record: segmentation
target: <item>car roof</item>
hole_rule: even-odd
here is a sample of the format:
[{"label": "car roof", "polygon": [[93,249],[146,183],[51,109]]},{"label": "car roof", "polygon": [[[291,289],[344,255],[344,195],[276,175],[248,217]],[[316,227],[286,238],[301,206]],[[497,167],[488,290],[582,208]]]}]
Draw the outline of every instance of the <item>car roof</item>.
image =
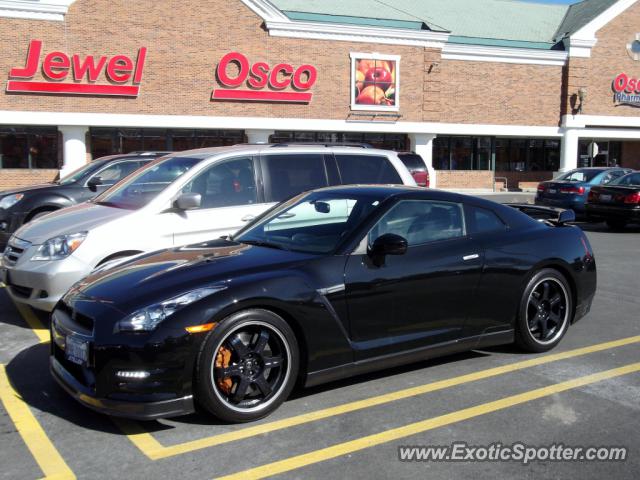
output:
[{"label": "car roof", "polygon": [[223,154],[232,152],[249,154],[272,153],[325,153],[329,152],[338,153],[344,153],[368,155],[380,155],[397,154],[393,151],[366,147],[343,145],[338,144],[334,145],[325,145],[296,143],[294,144],[239,144],[231,146],[212,147],[182,151],[172,154],[175,156],[204,159]]},{"label": "car roof", "polygon": [[145,160],[144,159],[152,160],[156,158],[174,153],[175,152],[157,152],[133,152],[125,154],[117,154],[100,157],[91,161],[91,163],[104,163],[120,159],[124,159],[128,158]]}]

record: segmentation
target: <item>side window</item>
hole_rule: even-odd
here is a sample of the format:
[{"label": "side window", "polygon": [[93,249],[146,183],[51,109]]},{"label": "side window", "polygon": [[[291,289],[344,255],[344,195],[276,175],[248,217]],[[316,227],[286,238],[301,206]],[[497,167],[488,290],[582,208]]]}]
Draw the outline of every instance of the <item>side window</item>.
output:
[{"label": "side window", "polygon": [[453,203],[421,200],[406,200],[400,202],[384,215],[369,234],[369,245],[379,237],[387,233],[397,234],[405,238],[409,246],[425,244],[430,242],[461,237],[466,234],[461,205]]},{"label": "side window", "polygon": [[182,193],[199,193],[202,199],[200,208],[204,209],[255,204],[257,200],[257,196],[253,160],[247,157],[225,160],[224,162],[215,164],[199,174],[183,188]]},{"label": "side window", "polygon": [[478,207],[468,206],[472,216],[473,233],[488,233],[492,232],[505,231],[506,226],[503,222],[495,213],[490,210]]},{"label": "side window", "polygon": [[113,185],[132,173],[140,167],[140,162],[136,161],[124,161],[126,162],[121,162],[111,165],[95,174],[90,178],[95,178],[100,177],[103,185]]},{"label": "side window", "polygon": [[341,176],[342,184],[403,184],[402,179],[387,157],[382,156],[347,154],[336,154],[335,156]]},{"label": "side window", "polygon": [[299,154],[273,155],[269,154],[262,157],[265,181],[265,193],[267,202],[279,202],[305,191],[328,186],[327,178],[324,161],[324,154]]}]

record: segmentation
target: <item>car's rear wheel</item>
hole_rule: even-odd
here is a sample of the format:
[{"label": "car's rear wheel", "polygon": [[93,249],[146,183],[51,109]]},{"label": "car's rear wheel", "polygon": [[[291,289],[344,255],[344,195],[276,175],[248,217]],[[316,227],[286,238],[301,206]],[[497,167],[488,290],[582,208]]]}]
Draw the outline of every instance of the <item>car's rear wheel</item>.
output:
[{"label": "car's rear wheel", "polygon": [[550,350],[558,344],[568,329],[572,312],[572,299],[569,286],[564,276],[559,272],[553,269],[543,269],[536,273],[529,281],[525,289],[521,300],[516,331],[516,343],[523,349],[533,352],[542,352]]},{"label": "car's rear wheel", "polygon": [[296,338],[289,325],[281,317],[270,311],[259,309],[252,309],[237,313],[221,322],[209,335],[199,355],[196,379],[197,400],[203,408],[220,419],[230,422],[246,422],[261,418],[276,410],[289,395],[295,384],[298,370],[299,354]]},{"label": "car's rear wheel", "polygon": [[609,228],[615,230],[620,230],[625,228],[627,224],[628,223],[624,220],[616,219],[607,219],[606,222]]}]

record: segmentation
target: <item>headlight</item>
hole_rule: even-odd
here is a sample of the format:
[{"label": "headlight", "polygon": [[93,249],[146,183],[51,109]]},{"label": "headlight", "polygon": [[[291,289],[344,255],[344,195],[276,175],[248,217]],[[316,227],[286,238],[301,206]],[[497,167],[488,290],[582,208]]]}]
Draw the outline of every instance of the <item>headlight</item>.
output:
[{"label": "headlight", "polygon": [[69,256],[80,246],[87,236],[87,232],[80,232],[74,234],[64,235],[52,238],[43,243],[38,249],[31,260],[38,261],[46,261],[63,259]]},{"label": "headlight", "polygon": [[122,331],[136,332],[151,331],[155,329],[161,322],[174,313],[184,307],[190,304],[214,293],[218,292],[227,288],[226,286],[212,286],[194,290],[180,295],[137,311],[120,321],[117,325],[117,330]]},{"label": "headlight", "polygon": [[24,196],[24,194],[12,194],[14,195],[10,195],[3,197],[0,201],[0,208],[4,209],[8,209],[14,205],[21,200]]}]

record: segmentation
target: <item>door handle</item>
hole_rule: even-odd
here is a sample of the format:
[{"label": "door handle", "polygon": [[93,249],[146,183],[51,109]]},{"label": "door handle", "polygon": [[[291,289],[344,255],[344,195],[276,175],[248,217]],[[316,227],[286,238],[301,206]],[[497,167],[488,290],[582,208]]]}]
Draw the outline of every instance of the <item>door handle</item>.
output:
[{"label": "door handle", "polygon": [[471,254],[463,257],[463,260],[466,261],[477,259],[479,258],[479,254]]},{"label": "door handle", "polygon": [[255,218],[255,216],[250,214],[241,218],[241,221],[245,222],[249,222],[254,220]]}]

